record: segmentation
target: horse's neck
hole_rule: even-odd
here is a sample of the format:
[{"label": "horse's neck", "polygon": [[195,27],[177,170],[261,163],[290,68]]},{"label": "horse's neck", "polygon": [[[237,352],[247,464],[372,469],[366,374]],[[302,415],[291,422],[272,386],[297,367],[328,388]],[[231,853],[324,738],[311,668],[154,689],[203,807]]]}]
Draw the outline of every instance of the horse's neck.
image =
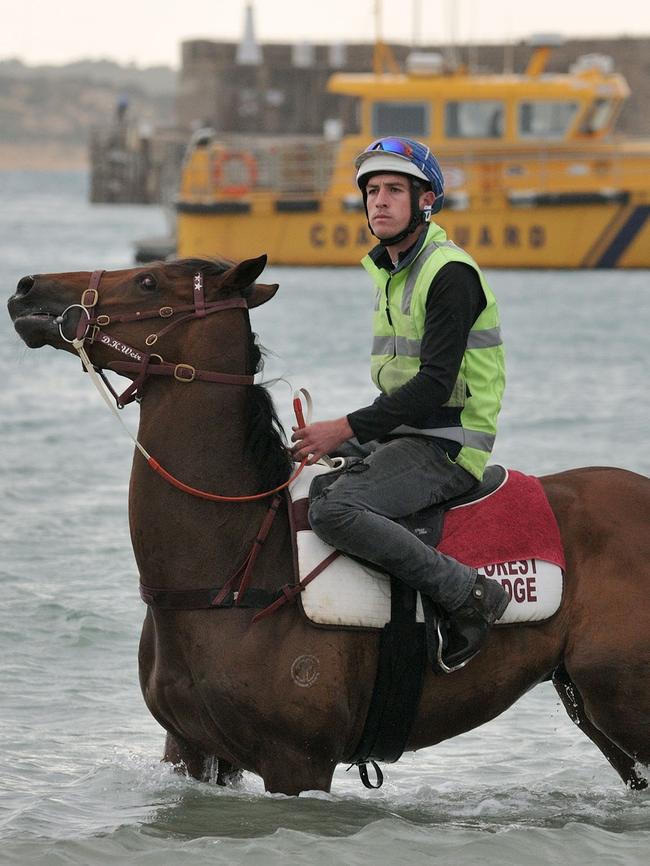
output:
[{"label": "horse's neck", "polygon": [[[248,386],[209,383],[200,381],[183,383],[152,377],[148,382],[145,397],[141,405],[139,436],[145,447],[170,472],[193,486],[218,483],[230,489],[236,484],[249,483],[249,474],[244,459],[245,412],[248,395]],[[218,371],[233,374],[247,373],[247,350],[250,332],[239,310],[219,312],[213,319],[187,322],[183,335],[183,341],[177,346],[178,360],[192,365],[198,370]],[[220,325],[217,333],[208,326]],[[221,332],[229,336],[225,341]]]},{"label": "horse's neck", "polygon": [[[215,585],[243,557],[246,545],[251,544],[266,505],[210,502],[177,490],[154,472],[136,452],[131,480],[129,509],[133,546],[143,581],[154,585],[185,587]],[[168,382],[152,382],[141,408],[139,438],[146,449],[164,468],[181,481],[202,490],[232,496],[250,493],[257,488],[256,473],[244,454],[245,387],[222,386],[200,383],[175,386]]]},{"label": "horse's neck", "polygon": [[214,481],[234,495],[242,491],[233,489],[254,483],[254,468],[245,457],[245,440],[246,386],[217,385],[199,382],[177,385],[168,381],[150,382],[148,392],[140,407],[139,437],[144,446],[161,464],[175,475],[186,475],[180,479],[196,486]]}]

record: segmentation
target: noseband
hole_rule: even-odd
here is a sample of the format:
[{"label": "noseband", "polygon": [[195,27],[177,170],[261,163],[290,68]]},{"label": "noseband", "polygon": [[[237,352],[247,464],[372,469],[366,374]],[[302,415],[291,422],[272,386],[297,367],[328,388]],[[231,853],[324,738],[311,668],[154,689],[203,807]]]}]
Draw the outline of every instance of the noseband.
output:
[{"label": "noseband", "polygon": [[[99,298],[99,285],[105,270],[95,270],[91,275],[88,287],[82,292],[80,303],[70,305],[56,319],[62,339],[79,350],[87,342],[91,344],[97,342],[129,359],[112,361],[107,368],[122,374],[136,374],[131,384],[122,394],[117,395],[104,375],[101,367],[94,366],[113,396],[119,409],[141,397],[145,382],[151,376],[173,376],[176,381],[187,383],[197,380],[236,385],[252,385],[255,378],[251,375],[241,375],[199,370],[190,364],[165,362],[160,354],[134,348],[103,330],[112,324],[119,324],[150,319],[168,319],[184,313],[157,332],[149,334],[145,340],[146,347],[153,347],[160,338],[181,324],[228,309],[248,309],[246,299],[240,298],[212,302],[206,301],[202,273],[196,272],[193,279],[193,303],[174,307],[169,306],[113,316],[97,313]],[[75,338],[71,339],[64,334],[65,316],[74,309],[82,310],[76,331]]]}]

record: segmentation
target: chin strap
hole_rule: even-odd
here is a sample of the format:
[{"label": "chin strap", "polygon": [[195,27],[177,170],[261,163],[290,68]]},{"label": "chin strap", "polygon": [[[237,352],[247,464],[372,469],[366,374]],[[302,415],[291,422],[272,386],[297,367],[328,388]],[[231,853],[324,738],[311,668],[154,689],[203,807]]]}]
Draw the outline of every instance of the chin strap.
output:
[{"label": "chin strap", "polygon": [[404,230],[391,238],[379,239],[380,244],[385,247],[392,246],[399,243],[416,230],[422,223],[421,215],[418,213],[416,216],[412,217],[410,221]]}]

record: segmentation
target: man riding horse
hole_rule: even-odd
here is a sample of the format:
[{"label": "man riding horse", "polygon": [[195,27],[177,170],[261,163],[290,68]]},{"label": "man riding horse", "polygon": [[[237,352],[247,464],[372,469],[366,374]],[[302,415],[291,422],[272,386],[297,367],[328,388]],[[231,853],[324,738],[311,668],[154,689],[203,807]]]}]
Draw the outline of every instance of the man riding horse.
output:
[{"label": "man riding horse", "polygon": [[[382,644],[374,628],[323,630],[288,603],[254,625],[269,596],[288,601],[299,594],[289,508],[270,506],[265,492],[288,478],[287,454],[268,391],[252,379],[260,358],[248,312],[273,298],[278,286],[255,283],[267,260],[261,256],[235,265],[204,260],[152,263],[128,270],[32,274],[21,278],[8,306],[17,331],[28,346],[87,353],[86,370],[117,369],[132,381],[122,398],[141,396],[138,441],[144,449],[133,461],[129,497],[133,547],[147,608],[139,651],[140,680],[146,704],[167,733],[165,757],[198,778],[208,778],[216,764],[222,782],[239,768],[259,774],[271,792],[330,791],[335,766],[353,761],[363,741]],[[425,547],[391,519],[470,486],[482,471],[490,449],[503,386],[502,358],[493,296],[473,260],[448,242],[439,226],[422,227],[422,214],[439,210],[443,182],[426,149],[402,140],[382,141],[359,159],[359,179],[366,196],[369,221],[382,244],[365,261],[379,285],[373,372],[382,394],[375,403],[345,418],[296,430],[296,450],[317,457],[354,433],[366,443],[374,434],[381,442],[372,456],[349,469],[313,507],[314,524],[331,522],[337,546],[361,526],[348,545],[424,590],[423,603],[446,608],[445,627],[455,619],[473,627],[477,647],[506,600],[498,587]],[[495,718],[537,683],[552,679],[567,712],[632,789],[648,787],[638,765],[650,766],[650,605],[648,601],[650,479],[623,469],[587,467],[532,479],[536,505],[514,509],[509,498],[501,522],[530,523],[546,505],[552,511],[533,547],[511,549],[504,560],[544,562],[565,571],[556,614],[495,630],[476,659],[452,677],[424,671],[416,717],[402,744],[407,752],[431,746]],[[449,518],[468,525],[464,508]],[[480,567],[480,554],[475,551],[470,564]],[[456,347],[456,364],[444,361]],[[257,541],[270,526],[266,544]],[[427,184],[413,188],[411,177]]]},{"label": "man riding horse", "polygon": [[397,520],[465,493],[481,479],[493,446],[505,381],[504,357],[496,299],[477,263],[451,240],[430,217],[441,210],[444,201],[443,176],[437,161],[424,144],[405,138],[383,138],[371,144],[356,160],[357,183],[362,193],[369,227],[380,243],[361,261],[377,288],[373,320],[372,379],[381,392],[372,404],[338,419],[313,423],[293,431],[294,457],[312,462],[344,445],[366,455],[313,500],[308,516],[313,529],[327,544],[370,562],[422,593],[424,601],[432,600],[467,639],[466,659],[474,655],[485,639],[491,625],[503,615],[510,598],[500,583],[423,543]]}]

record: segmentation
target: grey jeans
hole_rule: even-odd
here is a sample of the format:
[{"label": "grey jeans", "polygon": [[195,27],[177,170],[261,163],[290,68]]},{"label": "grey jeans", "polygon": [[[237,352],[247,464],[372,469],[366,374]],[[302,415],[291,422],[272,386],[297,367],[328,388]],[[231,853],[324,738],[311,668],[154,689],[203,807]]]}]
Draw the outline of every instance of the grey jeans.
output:
[{"label": "grey jeans", "polygon": [[394,521],[466,492],[476,481],[471,475],[452,461],[437,442],[423,437],[408,436],[395,439],[380,445],[360,463],[354,465],[321,493],[312,503],[309,510],[309,521],[316,534],[327,543],[344,552],[366,560],[432,598],[451,612],[465,600],[476,580],[476,571],[425,544],[409,531]]}]

